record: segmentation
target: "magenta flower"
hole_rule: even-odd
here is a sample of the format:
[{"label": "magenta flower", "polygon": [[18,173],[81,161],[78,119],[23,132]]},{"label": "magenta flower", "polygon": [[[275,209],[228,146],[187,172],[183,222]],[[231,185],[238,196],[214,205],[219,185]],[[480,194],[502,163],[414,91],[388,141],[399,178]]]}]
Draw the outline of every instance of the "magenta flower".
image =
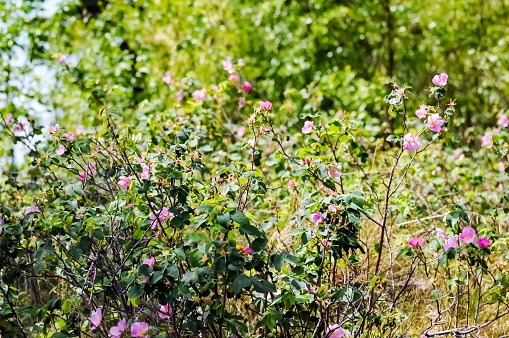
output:
[{"label": "magenta flower", "polygon": [[295,187],[295,185],[296,185],[294,180],[292,179],[288,181],[288,185],[291,187]]},{"label": "magenta flower", "polygon": [[137,338],[144,338],[148,332],[149,328],[149,327],[148,323],[144,322],[134,322],[131,326],[131,336]]},{"label": "magenta flower", "polygon": [[493,140],[492,135],[490,132],[487,132],[482,136],[481,141],[481,145],[484,147],[489,147],[493,144]]},{"label": "magenta flower", "polygon": [[345,336],[347,334],[346,333],[341,327],[339,324],[335,324],[327,327],[327,329],[325,333],[325,337],[332,338],[341,338]]},{"label": "magenta flower", "polygon": [[489,246],[490,244],[490,240],[488,238],[484,237],[480,237],[477,241],[477,246],[478,244],[479,248],[485,248]]},{"label": "magenta flower", "polygon": [[177,94],[177,101],[182,101],[184,99],[185,95],[184,91],[182,90],[180,90]]},{"label": "magenta flower", "polygon": [[25,210],[25,215],[30,214],[28,213],[33,213],[40,212],[40,210],[36,204],[30,204],[32,205]]},{"label": "magenta flower", "polygon": [[141,164],[142,170],[142,172],[140,176],[143,179],[148,179],[150,175],[150,168],[147,164],[143,163]]},{"label": "magenta flower", "polygon": [[84,132],[84,126],[80,124],[79,123],[76,127],[76,130],[75,131],[78,136],[83,134]]},{"label": "magenta flower", "polygon": [[95,164],[91,162],[87,162],[85,165],[84,170],[85,168],[85,172],[87,172],[87,174],[93,175],[96,171],[96,166]]},{"label": "magenta flower", "polygon": [[66,141],[70,141],[69,142],[74,140],[74,135],[71,131],[70,133],[67,133],[63,135],[63,136]]},{"label": "magenta flower", "polygon": [[167,84],[170,84],[172,80],[172,77],[171,72],[167,71],[161,80]]},{"label": "magenta flower", "polygon": [[174,216],[175,215],[171,212],[165,207],[163,207],[161,211],[157,214],[150,217],[151,223],[151,229],[155,229],[156,228],[158,223],[160,222],[162,224],[168,218],[171,220]]},{"label": "magenta flower", "polygon": [[120,176],[119,178],[118,185],[123,189],[129,189],[130,186],[132,181],[132,178],[127,176]]},{"label": "magenta flower", "polygon": [[112,336],[112,338],[120,338],[123,332],[125,332],[126,328],[126,319],[122,319],[118,322],[117,326],[114,326],[110,328],[109,332]]},{"label": "magenta flower", "polygon": [[260,104],[260,109],[266,111],[270,110],[272,107],[272,103],[269,101],[261,101]]},{"label": "magenta flower", "polygon": [[408,241],[409,246],[413,248],[415,248],[422,247],[425,241],[425,239],[421,238],[416,238],[414,237],[409,240]]},{"label": "magenta flower", "polygon": [[323,239],[322,238],[321,243],[324,247],[327,247],[329,244],[327,239]]},{"label": "magenta flower", "polygon": [[312,121],[305,121],[304,126],[302,128],[302,132],[303,134],[307,134],[311,133],[312,130],[314,125]]},{"label": "magenta flower", "polygon": [[161,305],[158,314],[159,318],[164,319],[162,320],[167,319],[172,315],[173,309],[167,304],[165,305]]},{"label": "magenta flower", "polygon": [[97,308],[95,312],[93,312],[89,318],[90,321],[92,325],[92,330],[94,330],[101,324],[103,317],[101,308]]},{"label": "magenta flower", "polygon": [[403,146],[405,150],[411,151],[418,150],[419,146],[419,137],[417,136],[413,136],[409,133],[405,135],[403,141]]},{"label": "magenta flower", "polygon": [[509,127],[509,116],[505,114],[500,114],[498,120],[497,124],[502,127],[506,128]]},{"label": "magenta flower", "polygon": [[152,256],[152,257],[148,259],[144,259],[142,264],[145,264],[151,267],[154,265],[156,261],[155,257]]},{"label": "magenta flower", "polygon": [[58,149],[54,152],[58,155],[61,156],[65,153],[66,149],[64,145],[60,144]]},{"label": "magenta flower", "polygon": [[246,129],[246,127],[242,126],[241,126],[237,129],[236,136],[239,138],[243,137],[245,133]]},{"label": "magenta flower", "polygon": [[416,116],[420,119],[425,118],[428,113],[429,109],[429,107],[427,105],[423,104],[421,104],[419,110],[416,111]]},{"label": "magenta flower", "polygon": [[231,74],[229,77],[229,81],[233,83],[235,83],[239,81],[239,76],[235,74]]},{"label": "magenta flower", "polygon": [[457,239],[454,237],[452,237],[447,239],[444,245],[444,250],[446,250],[446,251],[451,248],[458,248],[459,246]]},{"label": "magenta flower", "polygon": [[4,120],[4,124],[7,125],[8,125],[13,122],[14,119],[12,114],[10,113],[9,113]]},{"label": "magenta flower", "polygon": [[252,89],[252,86],[250,82],[246,81],[243,84],[242,88],[245,93],[248,94],[249,94]]},{"label": "magenta flower", "polygon": [[443,87],[446,85],[447,85],[448,76],[446,73],[442,73],[438,75],[436,75],[434,76],[432,80],[432,81],[435,85],[439,87]]},{"label": "magenta flower", "polygon": [[57,133],[61,128],[59,124],[56,124],[50,128],[50,133],[53,134]]},{"label": "magenta flower", "polygon": [[253,250],[251,247],[248,247],[243,251],[247,254],[252,254]]},{"label": "magenta flower", "polygon": [[83,181],[86,180],[87,174],[86,172],[82,172],[78,174],[78,176],[79,180]]},{"label": "magenta flower", "polygon": [[462,231],[459,236],[459,240],[466,244],[470,244],[471,243],[475,240],[476,232],[472,227],[465,227]]},{"label": "magenta flower", "polygon": [[440,114],[435,113],[428,117],[428,128],[433,131],[436,132],[440,132],[441,128],[444,125],[445,121],[438,115]]},{"label": "magenta flower", "polygon": [[206,100],[207,97],[205,88],[204,88],[200,90],[195,90],[192,95],[195,101],[202,101]]},{"label": "magenta flower", "polygon": [[314,225],[316,225],[320,224],[324,222],[324,219],[320,212],[319,212],[316,211],[311,214],[311,220]]},{"label": "magenta flower", "polygon": [[232,59],[231,57],[228,57],[226,60],[222,61],[222,65],[224,70],[231,74],[232,72],[233,74],[234,70]]},{"label": "magenta flower", "polygon": [[328,174],[334,179],[340,178],[342,175],[342,171],[341,173],[342,168],[340,164],[339,168],[332,167],[332,166],[328,168]]}]

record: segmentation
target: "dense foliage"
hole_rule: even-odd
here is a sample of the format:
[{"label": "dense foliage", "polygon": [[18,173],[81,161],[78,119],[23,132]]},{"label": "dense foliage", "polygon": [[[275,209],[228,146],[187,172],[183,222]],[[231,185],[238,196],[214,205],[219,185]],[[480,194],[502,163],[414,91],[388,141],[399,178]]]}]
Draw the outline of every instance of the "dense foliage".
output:
[{"label": "dense foliage", "polygon": [[7,337],[378,337],[497,336],[507,332],[509,278],[507,262],[509,113],[505,113],[507,88],[506,30],[503,1],[426,2],[298,1],[81,1],[58,1],[55,14],[41,1],[8,1],[0,5],[6,26],[1,26],[3,64],[1,140],[2,170],[0,194],[0,334]]}]

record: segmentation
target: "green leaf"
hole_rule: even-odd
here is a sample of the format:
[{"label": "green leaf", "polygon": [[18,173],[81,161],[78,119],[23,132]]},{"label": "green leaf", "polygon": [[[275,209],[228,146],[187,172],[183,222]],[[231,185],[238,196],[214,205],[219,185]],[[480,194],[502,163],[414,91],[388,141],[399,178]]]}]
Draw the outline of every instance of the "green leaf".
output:
[{"label": "green leaf", "polygon": [[130,298],[136,299],[139,298],[143,295],[144,291],[144,287],[142,285],[134,284],[129,288],[127,296]]},{"label": "green leaf", "polygon": [[224,214],[217,215],[217,221],[219,224],[223,226],[227,226],[230,220],[230,215],[228,212]]},{"label": "green leaf", "polygon": [[231,215],[231,219],[237,223],[241,226],[245,225],[249,226],[250,225],[250,221],[249,220],[242,211],[238,210],[237,210]]},{"label": "green leaf", "polygon": [[274,285],[266,280],[262,278],[255,276],[250,278],[253,285],[255,290],[256,291],[260,293],[274,293],[277,291]]},{"label": "green leaf", "polygon": [[240,274],[242,275],[237,276],[233,282],[232,287],[233,287],[233,291],[237,294],[241,293],[242,289],[250,287],[252,283],[251,284],[251,279],[244,274]]}]

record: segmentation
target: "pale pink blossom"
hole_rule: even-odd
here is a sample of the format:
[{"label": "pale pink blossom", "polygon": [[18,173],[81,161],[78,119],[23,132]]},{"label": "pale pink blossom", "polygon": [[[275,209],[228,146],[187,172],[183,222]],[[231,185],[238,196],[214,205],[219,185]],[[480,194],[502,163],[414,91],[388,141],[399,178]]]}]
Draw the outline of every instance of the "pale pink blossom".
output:
[{"label": "pale pink blossom", "polygon": [[245,97],[240,97],[238,101],[238,106],[240,109],[245,107],[246,105],[246,101]]},{"label": "pale pink blossom", "polygon": [[144,163],[141,164],[142,170],[141,176],[140,174],[141,179],[148,179],[150,176],[150,169],[149,165],[148,165]]},{"label": "pale pink blossom", "polygon": [[471,243],[475,240],[476,232],[472,227],[465,227],[459,235],[459,240],[466,244],[470,244]]},{"label": "pale pink blossom", "polygon": [[236,136],[239,138],[243,137],[245,133],[246,129],[246,127],[242,126],[241,126],[237,129]]},{"label": "pale pink blossom", "polygon": [[184,91],[182,90],[180,90],[177,94],[177,101],[182,101],[184,99],[185,95]]},{"label": "pale pink blossom", "polygon": [[447,85],[448,76],[446,73],[442,73],[438,75],[436,75],[434,76],[432,80],[432,81],[435,85],[439,87],[443,87],[446,85]]},{"label": "pale pink blossom", "polygon": [[172,307],[171,307],[167,304],[165,305],[161,305],[158,314],[159,318],[163,319],[168,319],[172,315],[173,311]]},{"label": "pale pink blossom", "polygon": [[103,309],[99,308],[94,312],[93,312],[89,318],[90,321],[92,325],[92,328],[90,329],[95,330],[101,323],[103,318],[102,314],[102,310]]},{"label": "pale pink blossom", "polygon": [[39,207],[35,204],[31,204],[30,207],[28,207],[25,211],[25,215],[30,214],[28,213],[33,213],[40,212],[40,211]]},{"label": "pale pink blossom", "polygon": [[61,156],[66,152],[66,149],[64,145],[60,144],[58,149],[54,152],[58,155]]},{"label": "pale pink blossom", "polygon": [[492,135],[490,132],[487,132],[482,136],[481,141],[481,145],[484,147],[489,147],[493,144],[493,140]]},{"label": "pale pink blossom", "polygon": [[312,223],[316,225],[320,224],[324,222],[324,219],[320,212],[316,211],[311,214],[311,219]]},{"label": "pale pink blossom", "polygon": [[152,256],[152,257],[148,259],[144,259],[142,263],[143,264],[145,264],[151,267],[156,263],[156,261],[155,257]]},{"label": "pale pink blossom", "polygon": [[440,132],[443,125],[444,125],[445,121],[441,118],[439,114],[435,113],[428,117],[428,128],[433,131],[436,132]]},{"label": "pale pink blossom", "polygon": [[149,327],[148,323],[144,322],[134,322],[131,326],[131,336],[135,338],[145,338],[147,335],[149,328]]},{"label": "pale pink blossom", "polygon": [[330,338],[341,338],[345,336],[347,334],[346,333],[339,324],[335,324],[327,327],[325,334],[325,337]]},{"label": "pale pink blossom", "polygon": [[228,57],[226,60],[222,61],[222,65],[224,70],[231,74],[232,72],[233,74],[234,70],[232,59],[231,57]]},{"label": "pale pink blossom", "polygon": [[436,228],[435,230],[435,234],[440,238],[446,240],[448,239],[448,237],[446,233],[441,229],[440,228]]},{"label": "pale pink blossom", "polygon": [[332,204],[331,203],[328,207],[329,212],[334,213],[338,212],[341,209],[337,206]]},{"label": "pale pink blossom", "polygon": [[194,94],[192,94],[195,101],[202,101],[206,100],[207,97],[205,88],[198,90],[196,90],[192,93]]},{"label": "pale pink blossom", "polygon": [[229,77],[229,81],[233,83],[235,83],[239,81],[239,76],[235,74],[231,74]]},{"label": "pale pink blossom", "polygon": [[500,114],[498,120],[497,124],[502,127],[506,128],[509,127],[509,116],[505,114]]},{"label": "pale pink blossom", "polygon": [[66,141],[70,141],[69,142],[74,140],[74,135],[71,131],[70,133],[67,133],[63,135],[63,136]]},{"label": "pale pink blossom", "polygon": [[8,125],[13,122],[14,119],[12,114],[10,113],[9,113],[4,120],[4,124],[7,125]]},{"label": "pale pink blossom", "polygon": [[323,239],[322,238],[321,243],[324,247],[326,247],[330,244],[329,243],[327,239]]},{"label": "pale pink blossom", "polygon": [[330,178],[336,179],[340,178],[342,175],[342,168],[340,164],[338,168],[332,166],[328,168],[328,174],[332,177]]},{"label": "pale pink blossom", "polygon": [[401,103],[401,99],[399,98],[393,98],[389,100],[389,104],[392,105],[397,105]]},{"label": "pale pink blossom", "polygon": [[460,148],[456,148],[453,155],[454,157],[454,159],[456,159],[461,155],[462,151],[462,149]]},{"label": "pale pink blossom", "polygon": [[419,136],[414,136],[409,133],[405,135],[403,141],[403,146],[405,150],[411,151],[418,150],[419,146]]},{"label": "pale pink blossom", "polygon": [[295,185],[296,185],[294,180],[292,179],[288,181],[288,185],[291,187],[295,187]]},{"label": "pale pink blossom", "polygon": [[118,185],[122,188],[124,189],[128,189],[130,187],[132,180],[132,178],[128,176],[120,176],[119,178]]},{"label": "pale pink blossom", "polygon": [[123,333],[125,332],[126,328],[126,319],[122,319],[118,322],[117,326],[114,326],[110,328],[109,332],[112,336],[112,338],[120,338]]},{"label": "pale pink blossom", "polygon": [[161,80],[167,84],[170,84],[172,80],[172,77],[171,72],[167,71]]},{"label": "pale pink blossom", "polygon": [[252,89],[252,86],[250,82],[246,81],[243,84],[242,88],[245,93],[248,94],[249,94]]},{"label": "pale pink blossom", "polygon": [[13,131],[16,133],[21,133],[25,131],[26,131],[26,127],[25,122],[21,121],[18,121],[18,122],[14,124]]},{"label": "pale pink blossom", "polygon": [[84,170],[84,172],[82,172],[78,174],[78,178],[82,181],[86,180],[87,176],[87,174]]},{"label": "pale pink blossom", "polygon": [[427,113],[428,115],[429,107],[427,105],[423,104],[421,104],[419,110],[416,111],[416,116],[421,119],[426,117]]},{"label": "pale pink blossom", "polygon": [[53,134],[57,133],[61,128],[59,124],[55,124],[54,126],[50,127],[50,133]]},{"label": "pale pink blossom", "polygon": [[499,162],[498,163],[498,168],[499,172],[504,172],[505,170],[505,163],[501,161]]},{"label": "pale pink blossom", "polygon": [[76,130],[75,131],[78,136],[83,134],[84,132],[84,126],[80,124],[79,123],[76,127]]},{"label": "pale pink blossom", "polygon": [[87,162],[84,168],[86,173],[92,175],[96,172],[96,165],[92,162]]},{"label": "pale pink blossom", "polygon": [[316,294],[317,292],[317,290],[315,286],[311,285],[307,286],[303,289],[305,290],[309,293],[312,294]]},{"label": "pale pink blossom", "polygon": [[490,244],[490,240],[488,238],[484,237],[480,237],[477,241],[477,246],[478,244],[479,248],[485,248],[489,246]]},{"label": "pale pink blossom", "polygon": [[215,92],[219,92],[220,90],[220,88],[216,85],[212,85],[211,87]]},{"label": "pale pink blossom", "polygon": [[266,111],[270,110],[272,107],[272,103],[269,101],[261,101],[260,104],[260,109]]},{"label": "pale pink blossom", "polygon": [[451,248],[458,248],[459,246],[457,239],[454,237],[452,237],[447,239],[444,245],[444,250],[446,250],[446,251]]},{"label": "pale pink blossom", "polygon": [[304,125],[301,130],[303,134],[307,134],[311,133],[312,130],[314,125],[312,121],[305,121]]},{"label": "pale pink blossom", "polygon": [[155,215],[150,216],[151,224],[151,229],[155,229],[160,221],[161,225],[167,219],[171,220],[174,216],[175,215],[171,212],[165,207],[163,207],[161,211]]},{"label": "pale pink blossom", "polygon": [[418,238],[414,237],[408,240],[409,247],[415,248],[422,247],[425,241],[425,239],[423,238]]},{"label": "pale pink blossom", "polygon": [[56,58],[57,62],[61,63],[59,64],[64,64],[67,60],[67,56],[63,54],[61,55],[60,55]]}]

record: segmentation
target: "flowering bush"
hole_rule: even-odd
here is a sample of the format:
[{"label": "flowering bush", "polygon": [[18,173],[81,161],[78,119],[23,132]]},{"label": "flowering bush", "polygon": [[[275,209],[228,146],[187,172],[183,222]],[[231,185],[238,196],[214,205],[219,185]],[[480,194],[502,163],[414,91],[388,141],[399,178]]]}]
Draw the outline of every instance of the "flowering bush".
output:
[{"label": "flowering bush", "polygon": [[[2,176],[0,220],[1,269],[0,332],[14,336],[57,337],[91,336],[102,337],[391,337],[400,336],[427,337],[487,333],[509,313],[507,294],[509,281],[505,268],[506,246],[502,225],[507,221],[508,190],[501,183],[508,175],[493,163],[507,167],[508,136],[504,117],[499,117],[499,129],[491,131],[490,142],[451,150],[454,136],[447,132],[455,112],[455,102],[443,103],[453,79],[443,73],[432,78],[431,98],[416,111],[407,106],[410,88],[393,83],[391,92],[385,98],[388,116],[396,115],[402,124],[383,140],[343,110],[331,117],[325,112],[302,113],[297,127],[280,124],[279,102],[258,99],[256,87],[241,75],[242,63],[230,58],[223,61],[224,79],[216,85],[200,83],[191,78],[176,79],[167,71],[160,76],[160,86],[167,86],[175,99],[169,109],[150,103],[127,123],[114,105],[122,90],[98,86],[90,95],[100,110],[96,129],[55,124],[46,131],[32,117],[3,115],[2,135],[24,145],[27,151],[22,167],[6,166]],[[65,65],[66,59],[57,59],[72,76],[82,70]]]}]

